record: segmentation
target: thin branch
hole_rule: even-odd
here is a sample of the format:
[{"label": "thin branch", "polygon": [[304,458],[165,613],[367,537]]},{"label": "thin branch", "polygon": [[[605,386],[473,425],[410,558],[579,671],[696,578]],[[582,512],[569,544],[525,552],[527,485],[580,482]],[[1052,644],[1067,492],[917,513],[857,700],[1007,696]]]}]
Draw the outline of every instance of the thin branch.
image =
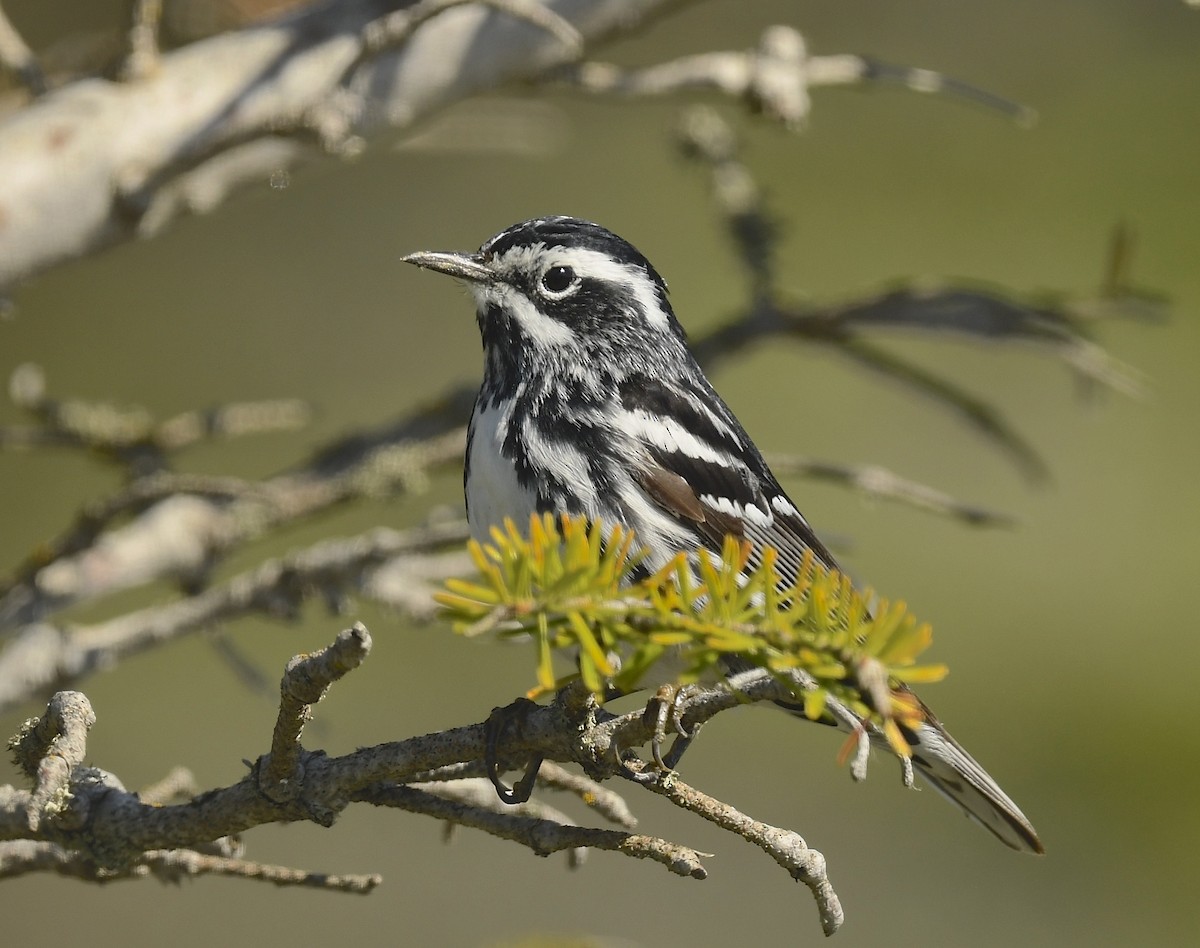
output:
[{"label": "thin branch", "polygon": [[59,628],[46,624],[30,625],[0,653],[0,709],[10,708],[45,690],[63,687],[100,667],[109,667],[127,657],[170,640],[250,612],[294,617],[304,600],[314,594],[330,597],[342,590],[359,586],[359,575],[371,566],[397,557],[418,556],[451,545],[461,545],[467,537],[466,524],[455,522],[401,532],[381,528],[348,540],[326,541],[281,559],[271,560],[226,582],[182,600],[133,612],[90,626]]},{"label": "thin branch", "polygon": [[128,82],[142,81],[154,75],[159,69],[161,57],[159,39],[163,9],[162,0],[134,0],[132,7],[131,25],[128,35],[128,54],[120,70],[121,78]]},{"label": "thin branch", "polygon": [[926,94],[942,95],[1003,114],[1025,128],[1037,123],[1038,115],[1035,109],[997,95],[965,81],[928,69],[886,63],[866,57],[850,56],[815,57],[810,70],[810,82],[814,85],[834,85],[857,84],[864,82],[897,83],[910,91]]},{"label": "thin branch", "polygon": [[42,717],[28,721],[8,745],[14,759],[27,775],[35,778],[35,788],[25,807],[30,831],[36,832],[45,816],[62,812],[67,806],[69,781],[86,756],[87,733],[97,720],[87,697],[78,692],[59,692],[54,695]]},{"label": "thin branch", "polygon": [[928,396],[937,403],[949,408],[970,424],[972,428],[994,443],[1013,459],[1032,483],[1043,483],[1050,480],[1050,473],[1046,463],[1033,446],[1010,425],[998,409],[954,383],[890,353],[855,335],[836,345],[837,350],[861,365],[905,385],[920,394]]},{"label": "thin branch", "polygon": [[419,27],[440,14],[455,7],[470,5],[486,7],[537,27],[555,37],[563,45],[565,57],[573,59],[582,54],[584,47],[584,37],[572,23],[539,0],[421,0],[411,6],[394,12],[369,24],[362,33],[365,55],[375,55],[386,49],[399,46],[406,42]]},{"label": "thin branch", "polygon": [[312,719],[311,706],[322,700],[332,683],[359,666],[366,659],[371,647],[371,638],[365,626],[356,622],[352,627],[339,634],[333,644],[315,653],[294,657],[287,665],[280,686],[281,699],[269,756],[258,772],[260,789],[273,799],[289,798],[296,793],[303,777],[299,764],[302,749],[299,742],[305,725]]},{"label": "thin branch", "polygon": [[296,869],[290,867],[209,855],[186,849],[148,851],[141,859],[152,874],[166,881],[175,881],[181,878],[213,875],[262,881],[280,887],[295,887],[314,888],[356,894],[367,894],[383,883],[380,874],[333,874]]},{"label": "thin branch", "polygon": [[773,303],[777,279],[775,261],[779,230],[763,203],[761,191],[750,170],[738,157],[739,143],[732,127],[711,108],[698,106],[684,110],[675,135],[685,158],[705,164],[708,170],[715,206],[734,242],[737,259],[746,268],[752,300],[743,321],[758,324],[775,319]]},{"label": "thin branch", "polygon": [[616,852],[639,859],[649,859],[659,863],[677,875],[699,879],[707,878],[707,872],[695,850],[654,837],[614,830],[604,830],[568,825],[527,815],[499,812],[447,799],[410,786],[378,785],[360,790],[354,799],[376,805],[399,808],[481,830],[497,837],[517,842],[542,856],[565,850],[592,849]]},{"label": "thin branch", "polygon": [[[452,781],[425,783],[416,781],[410,782],[404,786],[468,808],[505,817],[522,817],[535,819],[562,826],[571,825],[572,821],[565,813],[540,799],[531,799],[515,805],[503,801],[497,794],[490,780],[481,777]],[[587,849],[583,847],[573,847],[566,850],[568,867],[574,869],[584,864],[587,858]],[[460,824],[454,821],[447,821],[443,833],[445,839],[450,842]],[[379,790],[386,793],[392,785],[385,785]]]},{"label": "thin branch", "polygon": [[623,797],[586,776],[569,771],[552,762],[544,761],[538,773],[537,783],[539,787],[571,793],[600,815],[612,822],[629,829],[637,825],[637,820]]},{"label": "thin branch", "polygon": [[[1049,478],[1044,461],[998,410],[953,383],[864,340],[863,328],[913,328],[928,332],[956,333],[987,341],[1010,340],[1034,342],[1060,358],[1087,379],[1133,395],[1140,391],[1137,375],[1083,335],[1079,318],[1074,318],[1069,305],[1047,306],[1013,300],[998,292],[966,287],[905,287],[868,299],[820,309],[783,305],[776,280],[777,233],[750,170],[737,159],[738,141],[729,125],[712,109],[697,106],[686,112],[677,134],[685,156],[703,165],[709,173],[714,200],[748,276],[752,303],[740,314],[692,343],[697,359],[709,367],[765,337],[784,334],[834,347],[838,352],[955,411],[972,429],[998,445],[1034,482]],[[931,510],[947,510],[944,502],[920,490],[910,494],[915,502]],[[975,511],[968,509],[957,514],[975,522]]]},{"label": "thin branch", "polygon": [[826,480],[858,489],[872,498],[884,498],[958,519],[973,526],[1013,526],[1016,521],[1011,515],[962,502],[941,491],[924,484],[906,479],[883,467],[876,465],[848,465],[816,460],[793,455],[769,454],[767,460],[776,474],[791,474],[819,480]]},{"label": "thin branch", "polygon": [[47,82],[35,55],[13,25],[2,6],[0,6],[0,69],[14,75],[29,91],[35,97],[44,94],[48,89]]},{"label": "thin branch", "polygon": [[207,440],[293,430],[308,425],[312,415],[310,405],[298,399],[278,399],[228,403],[205,410],[191,410],[158,422],[141,406],[119,407],[108,403],[71,399],[56,400],[48,395],[46,379],[41,367],[33,363],[24,363],[12,371],[9,380],[9,395],[14,405],[40,421],[40,427],[9,429],[15,433],[5,437],[5,429],[0,429],[0,447],[9,439],[18,447],[23,441],[32,446],[40,439],[46,444],[71,444],[119,461],[125,461],[132,449],[164,455]]},{"label": "thin branch", "polygon": [[[573,795],[598,814],[608,820],[630,830],[638,824],[625,799],[619,794],[587,776],[571,772],[550,761],[543,761],[536,778],[537,788],[563,791]],[[483,760],[460,763],[425,773],[414,775],[413,782],[424,784],[428,790],[434,783],[486,779],[487,767]],[[498,799],[489,780],[486,787],[492,800]]]},{"label": "thin branch", "polygon": [[298,886],[360,894],[367,894],[383,882],[380,875],[334,875],[216,855],[185,849],[147,851],[136,861],[120,868],[104,867],[80,853],[49,842],[30,840],[0,841],[0,879],[27,875],[34,872],[47,872],[91,882],[102,883],[153,877],[165,882],[177,883],[184,878],[211,875],[262,881],[278,886]]},{"label": "thin branch", "polygon": [[810,848],[799,834],[755,820],[732,807],[686,784],[672,772],[659,775],[644,786],[666,798],[675,805],[747,840],[769,855],[795,879],[808,887],[817,903],[821,924],[825,935],[833,935],[844,922],[844,911],[828,877],[825,858],[821,853]]},{"label": "thin branch", "polygon": [[890,66],[855,55],[810,56],[801,33],[785,24],[767,27],[755,49],[691,55],[638,70],[624,70],[608,63],[589,62],[557,72],[557,79],[589,93],[638,97],[672,95],[691,90],[716,91],[740,99],[791,128],[803,127],[811,108],[810,89],[818,86],[855,85],[883,81],[898,82],[913,91],[951,95],[994,110],[1027,124],[1033,120],[1033,111],[969,84],[926,69]]}]

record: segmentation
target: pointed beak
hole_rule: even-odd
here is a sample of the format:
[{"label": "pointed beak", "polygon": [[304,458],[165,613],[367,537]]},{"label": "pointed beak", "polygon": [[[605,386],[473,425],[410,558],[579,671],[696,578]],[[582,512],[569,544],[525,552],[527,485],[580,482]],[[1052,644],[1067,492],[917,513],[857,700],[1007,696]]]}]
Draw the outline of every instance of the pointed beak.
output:
[{"label": "pointed beak", "polygon": [[484,262],[483,257],[479,254],[452,252],[421,251],[409,254],[401,259],[422,268],[432,270],[475,283],[491,283],[495,278],[495,274]]}]

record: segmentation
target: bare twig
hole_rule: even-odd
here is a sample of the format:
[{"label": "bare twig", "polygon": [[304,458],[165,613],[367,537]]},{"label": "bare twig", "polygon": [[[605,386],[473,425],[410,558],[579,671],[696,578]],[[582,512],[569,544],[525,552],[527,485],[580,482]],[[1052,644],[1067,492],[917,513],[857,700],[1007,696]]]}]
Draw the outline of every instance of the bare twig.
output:
[{"label": "bare twig", "polygon": [[572,23],[538,0],[420,0],[412,5],[368,24],[363,33],[364,53],[371,55],[404,44],[420,26],[447,10],[469,4],[480,7],[486,7],[537,27],[552,35],[563,45],[565,58],[574,59],[583,53],[584,37]]},{"label": "bare twig", "polygon": [[460,546],[467,537],[466,526],[461,521],[402,532],[380,529],[349,540],[327,541],[279,560],[271,560],[222,584],[176,602],[131,613],[95,625],[61,629],[47,624],[30,625],[0,655],[0,709],[8,708],[47,688],[56,688],[76,680],[99,667],[108,667],[132,654],[239,615],[255,612],[287,616],[294,615],[305,598],[315,593],[331,597],[339,591],[358,587],[360,574],[372,566],[396,557],[420,555],[451,545]]},{"label": "bare twig", "polygon": [[608,820],[629,829],[637,825],[637,821],[622,796],[586,776],[569,771],[552,762],[544,761],[538,773],[538,786],[570,793],[582,800],[587,806]]},{"label": "bare twig", "polygon": [[[1080,320],[1071,311],[1071,304],[1050,306],[1011,299],[999,292],[967,287],[904,287],[873,298],[821,309],[804,308],[781,303],[774,262],[778,237],[750,171],[737,158],[738,142],[731,128],[714,110],[697,106],[687,111],[677,133],[685,155],[705,166],[710,175],[713,195],[750,282],[751,302],[742,313],[693,343],[693,350],[700,361],[709,367],[764,337],[785,334],[831,346],[844,355],[955,411],[971,428],[996,444],[1034,481],[1045,480],[1049,473],[1037,452],[993,407],[950,381],[867,342],[862,329],[905,328],[941,333],[955,333],[989,341],[1031,341],[1064,361],[1087,379],[1132,395],[1140,392],[1137,375],[1084,336]],[[908,492],[909,499],[929,509],[955,513],[971,522],[983,522],[972,508],[950,508],[928,492]]]},{"label": "bare twig", "polygon": [[[542,800],[532,799],[515,805],[504,802],[498,795],[490,780],[483,777],[459,780],[425,783],[414,781],[404,786],[472,809],[508,817],[519,817],[530,818],[566,827],[572,822],[566,814]],[[586,862],[587,851],[584,847],[566,848],[568,867],[574,869]],[[444,834],[448,842],[452,838],[459,823],[447,820]],[[383,792],[389,790],[394,785],[385,785]]]},{"label": "bare twig", "polygon": [[120,71],[122,80],[133,82],[143,80],[151,76],[158,70],[160,63],[159,35],[162,17],[162,0],[133,0],[131,25],[128,36],[129,52]]},{"label": "bare twig", "polygon": [[837,931],[844,921],[844,913],[839,899],[828,878],[825,858],[821,853],[810,848],[799,834],[755,820],[732,807],[684,783],[673,773],[666,773],[647,783],[648,788],[670,800],[673,804],[749,841],[769,855],[795,879],[809,888],[817,904],[822,927],[827,937]]},{"label": "bare twig", "polygon": [[886,65],[855,55],[810,56],[801,33],[789,26],[775,25],[764,31],[756,49],[692,55],[630,72],[606,63],[589,62],[558,72],[558,79],[590,93],[639,97],[668,95],[690,90],[710,90],[741,99],[789,127],[802,127],[811,109],[810,89],[817,86],[855,85],[879,81],[899,82],[912,91],[951,95],[997,111],[1026,123],[1033,121],[1033,111],[956,79],[930,70]]},{"label": "bare twig", "polygon": [[181,878],[213,875],[262,881],[276,886],[314,888],[356,894],[368,894],[383,882],[379,874],[332,874],[212,855],[186,849],[170,850],[153,850],[144,854],[139,863],[146,866],[149,873],[165,881],[176,881]]},{"label": "bare twig", "polygon": [[568,825],[519,813],[501,812],[447,799],[410,786],[378,785],[357,792],[356,799],[376,805],[389,806],[420,813],[484,831],[492,835],[518,842],[540,855],[566,850],[591,849],[619,852],[634,858],[654,860],[675,874],[698,879],[705,879],[708,874],[695,850],[654,837],[614,830],[604,830]]},{"label": "bare twig", "polygon": [[685,110],[677,130],[677,138],[685,157],[702,162],[708,167],[715,205],[734,241],[738,259],[747,270],[752,295],[745,322],[760,324],[778,320],[773,304],[777,277],[774,260],[779,234],[762,201],[761,192],[749,169],[738,158],[739,143],[732,128],[712,108],[697,106]]},{"label": "bare twig", "polygon": [[281,700],[268,760],[258,771],[260,788],[273,799],[288,798],[296,793],[303,776],[299,769],[301,749],[299,741],[304,727],[312,718],[311,707],[323,698],[331,684],[361,664],[370,652],[371,639],[366,627],[359,622],[337,636],[332,645],[315,653],[295,657],[287,665],[280,687]]},{"label": "bare twig", "polygon": [[76,768],[81,766],[85,756],[88,730],[96,723],[96,717],[86,696],[78,692],[58,692],[50,701],[46,712],[41,718],[27,721],[21,732],[9,743],[14,759],[26,774],[35,778],[35,788],[26,806],[29,830],[36,832],[45,814],[59,813],[66,809],[69,795],[68,786]]},{"label": "bare twig", "polygon": [[9,379],[9,395],[14,404],[40,421],[39,427],[0,427],[0,447],[75,446],[138,470],[158,470],[166,465],[166,454],[208,439],[291,430],[304,426],[311,418],[310,406],[296,398],[231,403],[204,410],[188,411],[158,423],[146,409],[135,406],[123,408],[106,403],[74,399],[60,400],[49,397],[42,367],[26,362],[15,369]]},{"label": "bare twig", "polygon": [[827,480],[853,487],[873,498],[885,498],[952,517],[974,526],[1012,526],[1016,521],[1011,515],[964,503],[930,486],[906,479],[883,467],[876,465],[848,465],[816,460],[792,455],[770,454],[767,459],[775,473],[780,475],[791,474],[814,479]]},{"label": "bare twig", "polygon": [[1044,460],[1037,451],[1004,417],[1000,410],[952,382],[888,352],[858,336],[853,336],[836,345],[837,350],[861,365],[906,385],[918,393],[930,397],[937,403],[949,408],[969,423],[971,427],[994,443],[1012,458],[1031,481],[1042,484],[1050,479],[1050,472]]},{"label": "bare twig", "polygon": [[[572,794],[601,816],[618,825],[630,829],[638,824],[624,797],[587,776],[571,772],[550,761],[543,761],[537,774],[536,783],[539,788],[564,791]],[[414,782],[426,784],[426,790],[434,783],[480,779],[486,777],[487,768],[485,762],[480,760],[464,762],[414,776]],[[498,799],[494,789],[488,780],[488,793],[492,799]]]},{"label": "bare twig", "polygon": [[45,77],[35,55],[15,28],[0,5],[0,69],[13,74],[35,96],[43,95],[48,89]]},{"label": "bare twig", "polygon": [[262,881],[278,886],[299,886],[361,894],[369,893],[383,881],[379,875],[336,875],[308,871],[183,849],[148,851],[135,862],[116,868],[102,866],[84,855],[51,842],[28,840],[0,841],[0,879],[42,872],[99,883],[154,877],[167,882],[177,882],[183,878],[211,875]]}]

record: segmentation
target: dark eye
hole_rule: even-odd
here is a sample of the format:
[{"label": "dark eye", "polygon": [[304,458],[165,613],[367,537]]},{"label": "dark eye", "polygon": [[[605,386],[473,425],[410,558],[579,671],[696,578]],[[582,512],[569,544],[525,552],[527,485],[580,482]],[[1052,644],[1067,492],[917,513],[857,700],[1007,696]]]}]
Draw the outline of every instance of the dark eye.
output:
[{"label": "dark eye", "polygon": [[548,269],[541,279],[541,285],[548,292],[555,295],[565,293],[576,281],[576,273],[570,266],[558,265]]}]

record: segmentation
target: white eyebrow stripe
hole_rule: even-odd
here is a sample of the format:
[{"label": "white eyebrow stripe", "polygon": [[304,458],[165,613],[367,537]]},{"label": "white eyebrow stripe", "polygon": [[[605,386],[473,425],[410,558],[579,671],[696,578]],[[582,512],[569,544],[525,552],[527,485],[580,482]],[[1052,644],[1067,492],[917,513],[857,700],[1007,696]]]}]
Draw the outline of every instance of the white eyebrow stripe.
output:
[{"label": "white eyebrow stripe", "polygon": [[529,272],[536,271],[538,278],[543,269],[558,265],[570,266],[581,276],[617,285],[630,293],[648,324],[661,331],[669,330],[669,321],[657,294],[655,285],[646,270],[636,264],[619,262],[604,253],[586,248],[549,247],[542,241],[529,246],[513,247],[500,255],[494,266],[503,278],[507,272],[514,270]]},{"label": "white eyebrow stripe", "polygon": [[569,265],[582,276],[622,286],[632,294],[647,322],[659,330],[667,330],[668,320],[655,289],[655,285],[645,270],[636,264],[619,262],[600,252],[584,248],[563,248],[559,247],[545,252],[547,261],[552,265]]}]

